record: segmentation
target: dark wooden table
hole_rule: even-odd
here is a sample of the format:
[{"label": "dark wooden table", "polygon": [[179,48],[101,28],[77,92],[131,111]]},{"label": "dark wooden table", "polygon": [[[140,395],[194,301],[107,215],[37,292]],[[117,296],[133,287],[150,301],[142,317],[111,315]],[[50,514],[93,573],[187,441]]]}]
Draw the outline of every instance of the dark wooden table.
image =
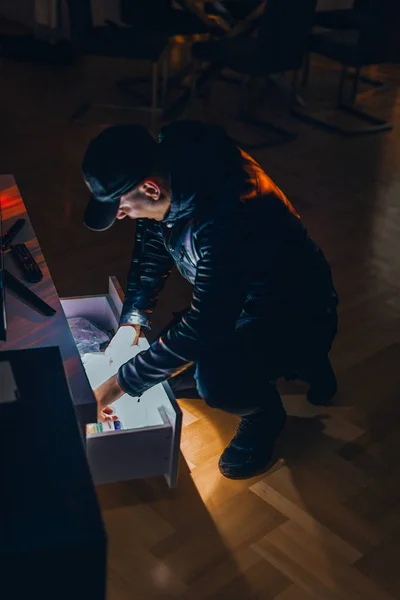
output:
[{"label": "dark wooden table", "polygon": [[[57,311],[55,316],[51,317],[42,316],[6,290],[6,308],[8,324],[7,333],[7,342],[0,342],[0,351],[54,346],[59,347],[68,381],[71,388],[74,403],[77,407],[80,420],[91,422],[96,421],[96,409],[94,397],[86,376],[78,351],[67,321],[61,306],[58,294],[27,213],[26,208],[14,179],[11,175],[0,175],[0,198],[4,223],[3,222],[4,234],[18,218],[24,218],[27,222],[25,226],[15,239],[15,243],[25,243],[39,265],[44,275],[42,281],[36,284],[28,284],[24,282],[29,288]],[[5,267],[22,282],[23,279],[10,253],[5,253]]]}]

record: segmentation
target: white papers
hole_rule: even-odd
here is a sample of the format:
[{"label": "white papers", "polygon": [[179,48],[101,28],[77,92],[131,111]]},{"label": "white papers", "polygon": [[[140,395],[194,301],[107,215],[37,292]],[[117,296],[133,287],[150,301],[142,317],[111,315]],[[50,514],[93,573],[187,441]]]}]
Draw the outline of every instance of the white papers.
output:
[{"label": "white papers", "polygon": [[[125,394],[112,405],[112,407],[121,422],[121,430],[149,427],[153,427],[164,423],[160,413],[159,407],[162,403],[160,400],[160,384],[144,393],[139,402],[137,398]],[[103,353],[89,354],[85,355],[83,359],[84,366],[89,381],[92,388],[95,389],[111,377],[116,374],[122,364],[142,350],[136,346],[129,349],[130,356],[113,363],[109,364],[109,360]]]}]

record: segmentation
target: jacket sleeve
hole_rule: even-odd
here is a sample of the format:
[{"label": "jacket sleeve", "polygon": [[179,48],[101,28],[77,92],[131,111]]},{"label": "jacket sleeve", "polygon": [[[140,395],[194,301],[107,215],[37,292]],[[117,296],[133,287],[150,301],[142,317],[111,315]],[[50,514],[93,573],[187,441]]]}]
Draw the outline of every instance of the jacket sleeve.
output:
[{"label": "jacket sleeve", "polygon": [[133,396],[139,396],[148,389],[179,371],[190,362],[199,360],[210,351],[224,351],[224,345],[228,343],[235,330],[237,320],[243,307],[250,275],[240,228],[240,219],[233,225],[231,219],[227,223],[213,221],[204,226],[198,235],[196,241],[200,258],[198,263],[195,284],[190,308],[179,323],[151,345],[149,349],[141,353],[121,367],[118,374],[119,383],[124,391]]},{"label": "jacket sleeve", "polygon": [[127,287],[119,325],[128,324],[138,324],[150,328],[149,317],[154,310],[160,293],[164,286],[174,264],[173,258],[169,253],[164,244],[161,227],[158,222],[138,220],[137,224],[135,246],[133,252],[131,266],[129,271]]}]

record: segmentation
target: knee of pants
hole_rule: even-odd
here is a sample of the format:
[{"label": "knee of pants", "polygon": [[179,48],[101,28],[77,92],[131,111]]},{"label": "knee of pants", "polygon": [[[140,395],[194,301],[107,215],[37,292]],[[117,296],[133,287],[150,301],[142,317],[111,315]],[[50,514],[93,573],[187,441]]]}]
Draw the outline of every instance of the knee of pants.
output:
[{"label": "knee of pants", "polygon": [[[236,385],[232,371],[227,372],[209,365],[198,363],[195,375],[197,390],[202,399],[206,402],[209,407],[216,408],[235,415],[242,416],[259,412],[263,404],[260,400],[260,394],[247,393]],[[268,388],[263,390],[267,396],[270,391]]]},{"label": "knee of pants", "polygon": [[226,409],[226,405],[229,405],[229,395],[227,388],[226,381],[220,382],[226,378],[221,377],[220,373],[215,372],[213,368],[202,363],[198,363],[196,368],[195,377],[197,390],[200,396],[210,407],[215,408]]}]

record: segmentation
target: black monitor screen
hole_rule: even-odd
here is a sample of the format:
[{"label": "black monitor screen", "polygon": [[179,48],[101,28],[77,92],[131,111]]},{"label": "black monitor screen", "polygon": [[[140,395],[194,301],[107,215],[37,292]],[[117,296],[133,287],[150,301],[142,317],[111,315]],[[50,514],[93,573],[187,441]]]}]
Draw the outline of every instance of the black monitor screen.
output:
[{"label": "black monitor screen", "polygon": [[2,207],[2,197],[0,193],[0,341],[6,341],[6,318],[5,295],[4,270],[3,240],[3,230]]}]

